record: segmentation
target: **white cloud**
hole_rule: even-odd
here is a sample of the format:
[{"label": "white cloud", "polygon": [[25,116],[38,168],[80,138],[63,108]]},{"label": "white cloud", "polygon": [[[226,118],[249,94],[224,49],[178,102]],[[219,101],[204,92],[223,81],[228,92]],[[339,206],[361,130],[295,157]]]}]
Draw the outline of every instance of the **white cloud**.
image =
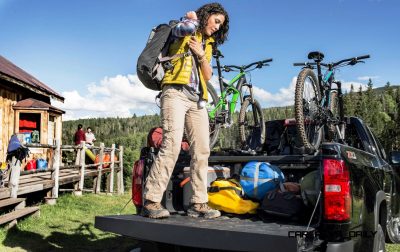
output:
[{"label": "white cloud", "polygon": [[290,82],[288,87],[279,89],[279,92],[275,93],[268,92],[267,90],[262,89],[255,86],[254,89],[254,94],[256,98],[261,104],[262,107],[267,107],[286,106],[293,105],[294,103],[294,97],[295,87],[297,79],[297,77],[293,77],[291,82]]},{"label": "white cloud", "polygon": [[379,76],[363,76],[356,78],[361,81],[368,81],[369,79],[373,80],[374,79],[378,79],[381,77]]},{"label": "white cloud", "polygon": [[61,109],[66,111],[66,113],[63,117],[63,120],[69,120],[81,118],[110,117],[129,117],[133,115],[133,113],[142,114],[154,114],[160,112],[154,101],[157,92],[148,89],[143,86],[136,75],[128,75],[126,76],[120,75],[113,77],[105,77],[100,82],[100,84],[92,83],[88,86],[85,94],[81,94],[75,90],[63,92],[62,95],[66,98],[64,103],[53,101],[53,105]]},{"label": "white cloud", "polygon": [[360,88],[361,87],[363,91],[367,90],[367,84],[362,83],[358,82],[342,82],[342,91],[343,93],[348,92],[350,92],[351,86],[352,84],[353,86],[354,92],[358,92]]}]

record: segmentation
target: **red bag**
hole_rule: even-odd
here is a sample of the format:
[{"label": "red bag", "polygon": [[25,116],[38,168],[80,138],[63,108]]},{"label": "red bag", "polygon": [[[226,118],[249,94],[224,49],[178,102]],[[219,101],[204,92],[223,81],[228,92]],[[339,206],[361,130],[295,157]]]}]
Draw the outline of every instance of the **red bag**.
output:
[{"label": "red bag", "polygon": [[37,166],[37,164],[36,160],[32,159],[33,160],[29,160],[26,165],[26,170],[36,170]]},{"label": "red bag", "polygon": [[161,127],[157,127],[150,129],[150,130],[148,134],[147,141],[147,146],[149,147],[153,147],[157,149],[161,147],[162,141],[162,137],[163,131]]},{"label": "red bag", "polygon": [[139,209],[142,207],[142,184],[143,180],[144,160],[142,159],[135,161],[133,168],[132,177],[132,199],[135,206]]},{"label": "red bag", "polygon": [[[153,128],[149,131],[147,139],[147,146],[149,147],[153,147],[157,149],[161,147],[162,143],[162,137],[163,131],[161,127],[156,127],[154,128]],[[181,143],[181,147],[183,151],[189,151],[190,147],[190,146],[187,140],[183,138]]]},{"label": "red bag", "polygon": [[187,140],[182,140],[181,145],[181,149],[184,151],[189,151],[190,147],[190,146]]}]

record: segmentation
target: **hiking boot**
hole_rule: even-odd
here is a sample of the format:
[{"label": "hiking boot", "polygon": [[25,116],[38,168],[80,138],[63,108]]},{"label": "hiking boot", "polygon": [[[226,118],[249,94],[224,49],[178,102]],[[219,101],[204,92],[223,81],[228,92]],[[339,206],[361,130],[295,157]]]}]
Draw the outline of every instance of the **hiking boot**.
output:
[{"label": "hiking boot", "polygon": [[158,219],[165,218],[169,217],[170,215],[169,211],[162,206],[161,203],[154,202],[150,201],[146,201],[142,209],[141,214],[142,216],[147,217],[154,219]]},{"label": "hiking boot", "polygon": [[195,203],[191,205],[187,212],[187,214],[188,216],[197,218],[198,217],[203,217],[209,219],[216,218],[220,216],[221,216],[221,212],[217,210],[210,208],[207,203]]}]

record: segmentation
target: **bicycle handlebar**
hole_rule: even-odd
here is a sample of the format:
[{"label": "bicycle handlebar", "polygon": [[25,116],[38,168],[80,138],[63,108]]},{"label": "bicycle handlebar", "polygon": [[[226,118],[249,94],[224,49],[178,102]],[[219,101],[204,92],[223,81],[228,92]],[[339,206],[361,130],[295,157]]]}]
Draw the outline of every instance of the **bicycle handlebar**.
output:
[{"label": "bicycle handlebar", "polygon": [[358,60],[370,58],[370,55],[362,55],[364,56],[360,56],[356,57],[357,59]]},{"label": "bicycle handlebar", "polygon": [[[357,64],[360,60],[370,58],[370,55],[364,55],[356,57],[355,57],[342,60],[339,61],[334,63],[328,63],[330,64],[320,62],[320,65],[326,67],[335,67],[343,63],[348,62],[349,62],[349,65],[353,65]],[[315,62],[306,62],[302,63],[293,63],[294,66],[315,66],[318,64]]]},{"label": "bicycle handlebar", "polygon": [[[227,72],[232,71],[232,69],[235,69],[240,71],[244,71],[255,65],[257,65],[256,68],[261,68],[268,65],[267,63],[271,62],[274,60],[271,58],[263,60],[254,62],[247,65],[240,66],[234,65],[227,65],[221,66],[221,70]],[[217,69],[219,67],[214,66],[213,68]]]},{"label": "bicycle handlebar", "polygon": [[346,59],[338,61],[339,62],[333,63],[332,64],[333,68],[334,67],[343,63],[348,62],[349,62],[350,65],[355,65],[360,60],[370,58],[370,55],[362,55],[364,56],[360,56]]},{"label": "bicycle handlebar", "polygon": [[303,63],[293,63],[294,66],[305,66],[314,65],[318,65],[314,62],[305,62]]}]

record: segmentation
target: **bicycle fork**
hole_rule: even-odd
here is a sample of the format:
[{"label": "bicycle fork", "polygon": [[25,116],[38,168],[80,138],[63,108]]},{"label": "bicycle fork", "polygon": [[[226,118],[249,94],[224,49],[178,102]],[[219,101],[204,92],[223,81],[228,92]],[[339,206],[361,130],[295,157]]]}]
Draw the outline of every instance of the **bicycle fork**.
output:
[{"label": "bicycle fork", "polygon": [[341,82],[339,81],[334,82],[336,83],[338,91],[339,113],[339,125],[336,126],[339,136],[339,140],[344,141],[345,137],[345,125],[346,125],[344,121],[344,111],[343,100],[343,96],[341,86]]},{"label": "bicycle fork", "polygon": [[[341,87],[341,82],[339,81],[334,81],[333,83],[337,84],[337,89],[333,89],[329,88],[327,91],[329,99],[328,104],[335,102],[331,100],[332,96],[331,95],[332,91],[337,91],[338,106],[339,112],[339,118],[334,118],[336,119],[332,121],[329,123],[334,123],[335,128],[337,135],[337,140],[340,142],[344,142],[345,136],[345,127],[344,116],[343,97]],[[333,115],[333,111],[330,111],[332,116]]]}]

